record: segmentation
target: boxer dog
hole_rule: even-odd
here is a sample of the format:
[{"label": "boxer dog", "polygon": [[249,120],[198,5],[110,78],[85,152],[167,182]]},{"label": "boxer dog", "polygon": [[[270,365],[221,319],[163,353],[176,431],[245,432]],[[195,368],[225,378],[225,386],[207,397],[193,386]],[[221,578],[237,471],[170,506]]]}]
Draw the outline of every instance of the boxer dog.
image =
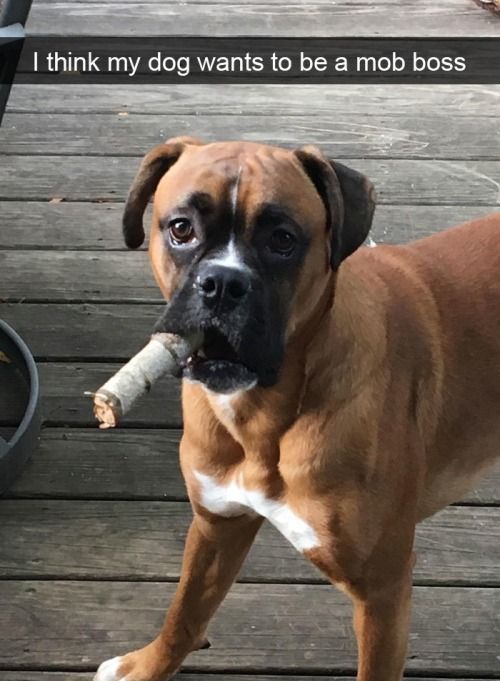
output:
[{"label": "boxer dog", "polygon": [[500,213],[437,234],[408,245],[358,249],[369,233],[375,202],[373,186],[362,174],[327,158],[315,147],[290,150],[243,142],[204,144],[191,138],[176,138],[148,152],[130,190],[123,219],[126,244],[135,249],[145,240],[141,217],[151,196],[155,194],[149,249],[155,278],[168,303],[164,330],[184,334],[201,329],[205,341],[184,366],[182,393],[184,432],[180,448],[181,465],[194,513],[186,543],[181,579],[163,627],[156,640],[142,649],[101,664],[95,681],[164,681],[171,678],[189,652],[204,645],[208,623],[231,586],[265,517],[308,559],[353,599],[355,631],[359,650],[358,681],[401,681],[405,662],[411,600],[415,524],[463,496],[500,451]]}]

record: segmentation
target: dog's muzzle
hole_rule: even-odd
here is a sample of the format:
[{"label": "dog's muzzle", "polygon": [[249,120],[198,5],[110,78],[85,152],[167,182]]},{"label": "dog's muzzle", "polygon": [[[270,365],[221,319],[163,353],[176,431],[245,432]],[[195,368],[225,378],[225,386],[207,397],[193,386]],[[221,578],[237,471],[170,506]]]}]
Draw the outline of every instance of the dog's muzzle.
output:
[{"label": "dog's muzzle", "polygon": [[182,378],[200,383],[213,393],[228,394],[249,389],[256,385],[267,387],[273,385],[277,379],[283,353],[282,334],[282,318],[279,310],[260,279],[258,273],[248,266],[234,267],[208,259],[195,264],[168,304],[162,322],[162,330],[182,335],[201,332],[203,339],[201,346],[189,357],[182,369]]},{"label": "dog's muzzle", "polygon": [[228,323],[232,316],[240,314],[244,316],[244,304],[251,289],[251,279],[250,272],[244,269],[228,267],[208,260],[200,265],[194,284],[201,308],[205,311],[201,327],[204,338],[201,348],[189,358],[184,369],[183,376],[189,380],[200,382],[211,391],[223,394],[228,394],[236,391],[249,389],[257,383],[257,375],[242,360],[239,354],[241,339],[238,334],[233,332]]}]

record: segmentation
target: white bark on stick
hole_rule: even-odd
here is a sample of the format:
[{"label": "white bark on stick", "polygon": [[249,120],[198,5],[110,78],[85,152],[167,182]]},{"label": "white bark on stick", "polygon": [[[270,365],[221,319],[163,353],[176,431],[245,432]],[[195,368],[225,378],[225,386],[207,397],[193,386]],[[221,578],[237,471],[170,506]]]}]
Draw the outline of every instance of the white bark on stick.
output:
[{"label": "white bark on stick", "polygon": [[120,418],[127,414],[138,399],[150,390],[156,381],[165,374],[175,374],[183,363],[200,344],[201,338],[197,336],[183,338],[174,334],[164,333],[156,333],[151,338],[150,342],[102,386],[94,393],[84,393],[94,398],[94,415],[100,424],[99,428],[111,428],[116,426]]}]

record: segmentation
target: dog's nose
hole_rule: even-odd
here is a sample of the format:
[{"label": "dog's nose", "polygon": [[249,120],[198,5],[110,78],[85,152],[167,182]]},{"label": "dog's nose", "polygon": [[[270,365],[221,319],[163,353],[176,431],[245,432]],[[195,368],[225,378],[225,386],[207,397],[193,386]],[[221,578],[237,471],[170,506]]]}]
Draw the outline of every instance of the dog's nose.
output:
[{"label": "dog's nose", "polygon": [[210,307],[222,306],[228,309],[236,307],[246,296],[250,288],[250,278],[249,273],[242,269],[236,269],[213,263],[207,263],[197,278],[197,287],[200,294],[206,305]]}]

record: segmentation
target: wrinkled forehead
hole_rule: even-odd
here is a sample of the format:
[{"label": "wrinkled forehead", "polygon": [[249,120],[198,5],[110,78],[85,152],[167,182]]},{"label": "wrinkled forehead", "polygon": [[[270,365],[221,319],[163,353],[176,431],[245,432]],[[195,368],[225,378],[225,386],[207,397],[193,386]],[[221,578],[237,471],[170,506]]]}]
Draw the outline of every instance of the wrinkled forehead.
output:
[{"label": "wrinkled forehead", "polygon": [[295,219],[307,222],[321,217],[323,208],[318,194],[293,153],[285,149],[249,143],[219,143],[189,148],[159,183],[155,199],[159,213],[166,213],[177,208],[192,207],[201,212],[206,211],[225,210],[245,216],[248,222],[265,207],[278,207],[293,214]]}]

